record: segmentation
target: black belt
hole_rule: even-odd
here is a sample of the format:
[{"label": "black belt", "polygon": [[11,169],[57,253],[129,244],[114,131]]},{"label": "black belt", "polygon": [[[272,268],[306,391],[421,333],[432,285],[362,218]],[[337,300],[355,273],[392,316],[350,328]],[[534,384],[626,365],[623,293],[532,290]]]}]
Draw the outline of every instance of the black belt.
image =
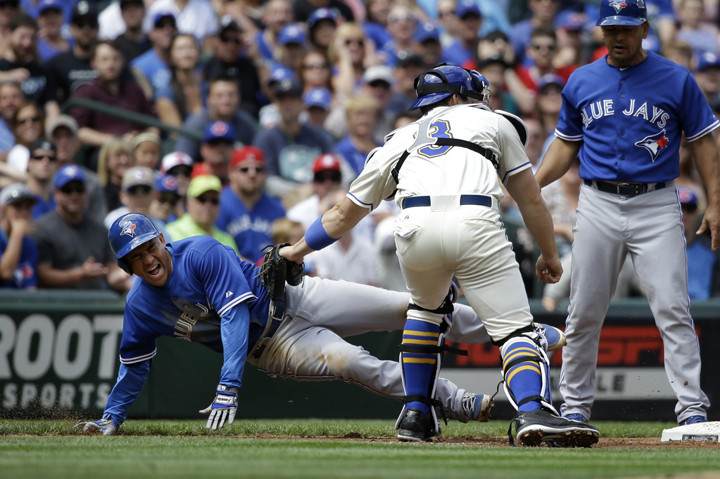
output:
[{"label": "black belt", "polygon": [[[492,199],[490,196],[480,195],[460,195],[460,205],[477,205],[481,206],[492,207]],[[402,206],[403,209],[415,207],[424,207],[431,206],[431,196],[416,196],[414,197],[410,197],[403,199]]]},{"label": "black belt", "polygon": [[268,318],[264,332],[253,347],[250,354],[255,360],[259,360],[263,353],[267,345],[284,320],[286,307],[286,297],[284,294],[281,299],[276,301],[271,301],[268,313]]},{"label": "black belt", "polygon": [[[626,182],[614,183],[602,181],[598,181],[584,180],[584,184],[600,191],[615,194],[622,196],[632,197],[653,191],[662,189],[668,186],[668,183],[664,182],[652,183],[630,183]],[[654,184],[654,189],[650,186]]]}]

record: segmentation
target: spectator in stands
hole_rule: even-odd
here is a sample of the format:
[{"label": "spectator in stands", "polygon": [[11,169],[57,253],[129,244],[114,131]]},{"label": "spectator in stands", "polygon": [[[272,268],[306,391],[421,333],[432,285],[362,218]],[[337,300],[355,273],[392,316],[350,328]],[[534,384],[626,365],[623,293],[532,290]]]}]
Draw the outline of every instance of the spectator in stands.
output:
[{"label": "spectator in stands", "polygon": [[334,70],[332,81],[333,91],[342,99],[352,95],[360,82],[365,69],[366,53],[365,37],[362,29],[357,23],[344,23],[337,28],[328,52],[328,57]]},{"label": "spectator in stands", "polygon": [[384,57],[384,63],[393,66],[398,52],[412,49],[413,45],[413,35],[418,24],[417,17],[408,3],[400,2],[396,2],[391,5],[387,20],[387,31],[392,36],[392,41],[386,44],[381,52]]},{"label": "spectator in stands", "polygon": [[586,16],[582,13],[571,10],[565,10],[557,14],[554,23],[555,32],[557,41],[558,52],[554,59],[553,65],[557,68],[573,66],[576,68],[583,64],[583,46],[582,33],[587,20]]},{"label": "spectator in stands", "polygon": [[17,111],[24,102],[24,96],[18,82],[7,81],[0,84],[0,158],[5,159],[7,153],[15,144],[15,138],[12,127],[12,121]]},{"label": "spectator in stands", "polygon": [[8,152],[7,159],[7,164],[21,172],[26,171],[28,162],[30,155],[28,148],[31,143],[44,135],[44,117],[41,108],[36,104],[32,102],[27,102],[18,108],[12,121],[16,143],[14,147]]},{"label": "spectator in stands", "polygon": [[172,39],[178,32],[175,16],[169,12],[160,12],[155,15],[152,24],[153,28],[148,33],[153,48],[131,61],[130,65],[148,97],[154,98],[155,92],[167,86],[172,75],[168,66],[169,58],[169,50]]},{"label": "spectator in stands", "polygon": [[301,22],[306,22],[312,13],[319,8],[336,9],[344,19],[349,22],[354,21],[354,14],[347,4],[339,0],[295,0],[293,6],[293,10],[296,21]]},{"label": "spectator in stands", "polygon": [[60,111],[54,92],[48,88],[48,77],[45,68],[40,65],[36,52],[36,41],[38,29],[37,23],[29,15],[22,13],[12,18],[9,26],[12,31],[10,49],[6,51],[0,60],[0,82],[10,80],[19,82],[24,95],[28,100],[43,106],[47,117],[51,119],[58,115]]},{"label": "spectator in stands", "polygon": [[475,0],[460,0],[457,4],[455,11],[455,15],[459,19],[458,26],[458,36],[457,40],[445,49],[445,60],[451,64],[460,65],[473,58],[476,50],[479,39],[478,33],[483,21],[480,10]]},{"label": "spectator in stands", "polygon": [[52,288],[79,289],[103,289],[107,286],[121,293],[127,293],[132,283],[128,275],[117,266],[114,256],[107,240],[107,231],[102,224],[95,221],[84,214],[84,205],[87,200],[84,176],[81,169],[75,165],[67,165],[58,170],[53,183],[56,209],[38,220],[33,238],[38,245],[39,257],[37,270],[40,286]]},{"label": "spectator in stands", "polygon": [[93,82],[97,77],[98,73],[91,65],[91,56],[97,40],[98,30],[98,14],[95,5],[84,0],[74,8],[70,27],[73,39],[73,45],[70,51],[57,55],[46,64],[49,78],[49,86],[60,102],[67,100],[80,86]]},{"label": "spectator in stands", "polygon": [[307,25],[309,32],[310,42],[314,48],[326,53],[329,47],[336,29],[340,21],[340,16],[338,11],[331,8],[319,8],[310,14],[307,21]]},{"label": "spectator in stands", "polygon": [[397,55],[394,73],[393,95],[389,103],[386,108],[395,116],[401,111],[406,110],[417,100],[414,84],[415,79],[426,69],[422,58],[411,51],[401,51]]},{"label": "spectator in stands", "polygon": [[304,54],[299,62],[296,74],[303,85],[306,91],[316,88],[325,88],[332,91],[332,85],[331,81],[332,75],[328,58],[326,54],[319,50],[310,50]]},{"label": "spectator in stands", "polygon": [[531,13],[531,18],[519,22],[513,25],[509,35],[519,64],[527,66],[526,59],[526,47],[531,41],[531,35],[534,30],[539,28],[552,29],[554,25],[554,19],[560,7],[560,0],[528,0],[528,8]]},{"label": "spectator in stands", "polygon": [[145,53],[152,48],[152,43],[149,37],[145,33],[143,29],[143,22],[146,12],[145,5],[143,0],[119,0],[121,15],[126,27],[125,32],[115,38],[115,40],[123,55],[124,61],[128,64],[141,55]]},{"label": "spectator in stands", "polygon": [[264,193],[264,185],[266,177],[264,153],[258,147],[247,146],[234,151],[231,161],[230,174],[230,186],[224,189],[221,195],[221,202],[220,213],[216,223],[217,227],[231,235],[234,239],[241,256],[252,262],[259,260],[262,255],[262,248],[269,244],[273,244],[271,233],[271,224],[277,219],[285,216],[285,211],[280,202]]},{"label": "spectator in stands", "polygon": [[273,128],[260,131],[255,137],[254,145],[260,148],[266,155],[266,167],[269,175],[267,187],[271,195],[280,197],[299,183],[308,183],[311,179],[311,164],[320,153],[330,153],[333,149],[333,145],[326,132],[318,128],[300,122],[300,114],[305,108],[302,98],[302,85],[296,80],[284,80],[276,86],[276,100],[281,117],[279,124]]},{"label": "spectator in stands", "polygon": [[[561,92],[565,83],[563,79],[557,75],[547,74],[540,78],[538,82],[537,113],[537,117],[546,133],[549,143],[554,139],[554,132],[559,119],[559,115],[562,104],[562,99]],[[547,150],[548,143],[544,150]]]},{"label": "spectator in stands", "polygon": [[232,237],[215,226],[220,210],[220,194],[222,190],[222,185],[220,179],[212,175],[201,175],[196,177],[191,181],[188,189],[187,212],[183,217],[167,225],[167,231],[175,241],[189,237],[204,235],[212,236],[222,244],[231,247],[238,253],[237,245]]},{"label": "spectator in stands", "polygon": [[169,84],[155,92],[155,106],[159,119],[163,122],[173,126],[181,126],[186,119],[191,115],[200,113],[203,109],[203,102],[206,95],[206,85],[198,69],[200,52],[194,36],[187,34],[179,34],[174,37],[171,43],[169,64],[172,76]]},{"label": "spectator in stands", "polygon": [[[91,83],[83,85],[73,93],[72,98],[83,98],[103,103],[107,105],[147,115],[155,115],[152,106],[136,83],[122,79],[123,60],[122,55],[117,46],[111,41],[102,41],[97,44],[91,62],[92,66],[98,73],[98,78]],[[79,124],[79,137],[83,144],[99,147],[118,136],[124,137],[127,141],[131,141],[144,127],[131,121],[119,118],[109,114],[98,112],[82,107],[74,107],[70,112]],[[144,130],[158,134],[157,128],[151,127]]]},{"label": "spectator in stands", "polygon": [[[282,65],[276,63],[272,65],[269,78],[264,83],[263,94],[271,103],[265,105],[260,109],[259,118],[261,128],[267,129],[276,126],[280,120],[280,114],[277,105],[275,95],[275,89],[280,82],[297,78],[293,70],[289,69]],[[306,119],[301,116],[301,122]],[[305,114],[304,111],[301,115]]]},{"label": "spectator in stands", "polygon": [[7,51],[11,49],[11,37],[12,33],[10,27],[10,20],[19,12],[20,4],[19,0],[8,0],[0,2],[0,56],[3,56]]},{"label": "spectator in stands", "polygon": [[210,2],[199,0],[157,0],[148,7],[144,22],[144,31],[150,31],[154,26],[154,20],[158,13],[171,12],[177,20],[177,26],[180,33],[195,35],[196,40],[202,43],[216,35],[218,26],[217,21],[217,17]]},{"label": "spectator in stands", "polygon": [[304,200],[298,203],[288,210],[287,215],[288,219],[299,222],[306,231],[310,226],[320,215],[321,204],[331,192],[339,188],[342,181],[341,164],[339,159],[335,155],[329,154],[324,154],[317,157],[314,162],[313,167],[312,195]]},{"label": "spectator in stands", "polygon": [[414,43],[413,48],[414,52],[422,58],[427,69],[440,63],[443,59],[443,50],[440,41],[440,31],[433,23],[424,23],[417,26],[413,36]]},{"label": "spectator in stands", "polygon": [[37,288],[37,274],[38,252],[36,244],[30,237],[32,227],[31,212],[36,201],[32,194],[23,183],[14,183],[4,188],[0,193],[0,287],[5,288],[33,290]]},{"label": "spectator in stands", "polygon": [[553,63],[557,53],[557,44],[555,32],[549,29],[536,29],[532,34],[530,42],[527,47],[527,57],[534,62],[531,66],[524,67],[520,65],[517,66],[516,71],[519,78],[528,89],[537,93],[539,92],[539,80],[544,76],[550,74],[559,76],[565,84],[570,75],[578,66],[572,65],[556,69]]},{"label": "spectator in stands", "polygon": [[[48,136],[55,145],[58,168],[68,165],[76,164],[76,158],[81,145],[78,136],[78,127],[76,121],[71,116],[62,114],[51,122],[47,131]],[[84,166],[80,166],[84,176],[88,200],[85,205],[85,213],[97,222],[102,222],[108,212],[107,207],[105,193],[97,174]]]},{"label": "spectator in stands", "polygon": [[718,39],[718,27],[705,21],[705,12],[703,0],[679,0],[677,3],[677,16],[680,21],[680,27],[676,35],[677,39],[688,43],[697,55],[707,52],[720,54]]},{"label": "spectator in stands", "polygon": [[[369,240],[354,232],[354,234],[344,234],[337,242],[322,250],[314,252],[307,256],[307,260],[313,264],[317,276],[334,280],[341,280],[374,286],[378,286],[380,282],[379,273],[379,260],[376,252]],[[322,214],[346,196],[347,190],[340,189],[333,192],[321,203]]]},{"label": "spectator in stands", "polygon": [[123,175],[132,165],[132,155],[130,145],[124,140],[117,138],[113,138],[102,147],[99,154],[98,167],[98,177],[104,189],[107,207],[110,212],[122,206],[119,195],[121,188]]},{"label": "spectator in stands", "polygon": [[141,213],[149,218],[161,233],[166,234],[165,226],[165,222],[154,217],[150,211],[151,204],[155,196],[155,176],[153,170],[145,167],[131,167],[124,173],[122,181],[122,188],[120,194],[120,199],[123,206],[109,212],[104,221],[104,226],[109,229],[116,220],[123,215],[129,213]]},{"label": "spectator in stands", "polygon": [[185,199],[189,184],[193,166],[193,161],[191,157],[185,153],[178,151],[168,154],[163,157],[160,170],[162,174],[174,176],[177,179],[179,186],[178,194]]},{"label": "spectator in stands", "polygon": [[368,154],[380,145],[373,138],[376,121],[380,113],[378,106],[373,97],[368,95],[360,95],[348,99],[345,103],[345,111],[349,134],[336,145],[336,151],[353,169],[356,175],[360,174],[365,164],[365,160]]},{"label": "spectator in stands", "polygon": [[37,42],[37,46],[38,54],[42,63],[46,62],[50,59],[57,55],[68,51],[70,47],[70,43],[62,34],[62,29],[64,21],[63,5],[60,0],[41,0],[38,7],[38,11],[39,15],[37,19],[40,29],[40,33]]},{"label": "spectator in stands", "polygon": [[534,112],[535,104],[535,93],[528,90],[519,79],[512,68],[506,61],[504,57],[498,54],[480,59],[478,66],[472,69],[479,69],[486,78],[488,80],[492,94],[489,101],[490,105],[493,110],[500,109],[514,114],[519,115],[523,112]]},{"label": "spectator in stands", "polygon": [[[238,141],[245,145],[252,144],[257,128],[253,116],[239,108],[240,99],[238,86],[235,78],[219,76],[210,81],[208,88],[207,107],[200,112],[189,117],[185,122],[184,127],[191,130],[203,131],[214,122],[221,121],[232,125],[236,136],[234,141]],[[200,161],[200,141],[186,136],[179,136],[175,150],[183,152]]]},{"label": "spectator in stands", "polygon": [[272,244],[276,244],[287,243],[294,244],[304,236],[305,231],[302,225],[298,222],[292,221],[284,217],[274,221],[271,226],[271,232]]},{"label": "spectator in stands", "polygon": [[292,4],[290,0],[271,0],[265,5],[265,10],[262,16],[262,22],[265,28],[255,36],[255,49],[251,54],[255,59],[256,65],[262,60],[274,60],[274,52],[278,35],[283,27],[293,22],[294,18],[292,8]]},{"label": "spectator in stands", "polygon": [[693,52],[691,46],[684,41],[674,40],[663,45],[662,50],[662,55],[668,59],[691,70],[693,69],[692,62],[693,64]]},{"label": "spectator in stands", "polygon": [[146,167],[154,171],[158,168],[160,161],[160,157],[161,141],[159,136],[153,133],[149,133],[141,133],[134,138],[133,139],[131,144],[133,153],[134,165]]},{"label": "spectator in stands", "polygon": [[215,55],[209,58],[204,64],[203,71],[206,81],[211,82],[217,78],[233,79],[239,86],[239,94],[240,108],[257,119],[260,108],[260,102],[258,95],[261,87],[257,70],[253,61],[245,56],[241,55],[246,46],[244,42],[242,29],[232,16],[226,15],[221,18],[217,37],[215,41]]},{"label": "spectator in stands", "polygon": [[277,62],[290,69],[294,69],[306,51],[307,47],[307,40],[305,31],[302,25],[295,23],[284,26],[278,35],[275,53],[275,57]]},{"label": "spectator in stands", "polygon": [[380,51],[390,50],[393,38],[387,30],[388,18],[391,4],[391,0],[367,0],[366,5],[367,16],[365,22],[362,26],[365,33],[366,38],[374,43],[375,50]]},{"label": "spectator in stands", "polygon": [[534,173],[535,173],[541,164],[543,145],[546,139],[546,135],[539,121],[534,118],[526,118],[525,121],[528,131],[528,143],[526,148],[526,152]]},{"label": "spectator in stands", "polygon": [[196,165],[196,167],[203,167],[209,174],[214,175],[221,179],[223,186],[229,183],[229,168],[230,160],[237,137],[233,126],[227,122],[217,121],[207,125],[205,129],[202,143],[200,147],[200,155],[203,162]]},{"label": "spectator in stands", "polygon": [[307,91],[303,95],[303,100],[305,104],[308,118],[308,123],[313,126],[324,129],[325,123],[330,113],[332,101],[331,92],[326,88],[315,88]]},{"label": "spectator in stands", "polygon": [[698,67],[695,73],[695,78],[699,87],[710,105],[715,104],[720,98],[720,56],[713,53],[703,53],[698,59]]},{"label": "spectator in stands", "polygon": [[719,293],[720,279],[720,259],[717,252],[713,252],[707,235],[699,236],[696,233],[700,223],[701,213],[698,208],[699,200],[697,195],[692,189],[684,187],[678,187],[678,194],[682,210],[683,229],[687,246],[688,276],[689,281],[688,288],[688,294],[694,300],[704,301]]},{"label": "spectator in stands", "polygon": [[170,175],[160,175],[156,177],[155,190],[155,196],[152,201],[150,207],[150,215],[166,223],[173,221],[177,219],[176,208],[181,198],[179,191],[179,184],[176,178]]},{"label": "spectator in stands", "polygon": [[56,146],[44,137],[31,143],[29,148],[30,152],[30,158],[27,167],[27,186],[34,196],[36,200],[32,213],[32,219],[36,220],[45,214],[55,209],[55,203],[52,197],[52,180],[54,175],[57,170],[57,163]]}]

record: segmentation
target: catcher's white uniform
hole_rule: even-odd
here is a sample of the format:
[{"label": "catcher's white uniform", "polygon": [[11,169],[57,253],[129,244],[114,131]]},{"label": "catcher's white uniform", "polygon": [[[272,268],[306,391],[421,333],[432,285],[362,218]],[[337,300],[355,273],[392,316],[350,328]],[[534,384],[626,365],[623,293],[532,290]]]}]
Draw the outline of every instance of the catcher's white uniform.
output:
[{"label": "catcher's white uniform", "polygon": [[[481,104],[435,108],[420,119],[388,135],[385,146],[371,153],[361,174],[351,186],[347,197],[357,205],[373,209],[383,200],[393,196],[402,209],[405,199],[429,195],[431,206],[405,207],[396,220],[395,237],[400,263],[413,303],[429,311],[440,307],[455,275],[470,305],[482,320],[491,338],[498,341],[520,328],[531,325],[532,318],[520,273],[510,243],[507,239],[497,206],[503,196],[498,178],[505,182],[511,176],[531,167],[518,131],[511,121]],[[433,144],[436,138],[451,138],[468,140],[490,151],[498,167],[476,152],[461,146],[440,146]],[[461,195],[483,195],[491,202],[489,207],[475,204],[461,205]],[[392,172],[407,149],[409,154],[402,165],[396,182]],[[424,320],[423,311],[411,311],[407,317]]]}]

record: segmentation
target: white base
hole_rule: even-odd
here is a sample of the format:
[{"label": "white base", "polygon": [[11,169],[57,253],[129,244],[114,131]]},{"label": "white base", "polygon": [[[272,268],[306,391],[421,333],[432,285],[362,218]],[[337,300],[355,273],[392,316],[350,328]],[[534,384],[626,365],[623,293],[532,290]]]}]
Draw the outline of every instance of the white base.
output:
[{"label": "white base", "polygon": [[684,441],[688,440],[720,442],[720,422],[708,422],[693,424],[663,430],[661,442],[674,441]]}]

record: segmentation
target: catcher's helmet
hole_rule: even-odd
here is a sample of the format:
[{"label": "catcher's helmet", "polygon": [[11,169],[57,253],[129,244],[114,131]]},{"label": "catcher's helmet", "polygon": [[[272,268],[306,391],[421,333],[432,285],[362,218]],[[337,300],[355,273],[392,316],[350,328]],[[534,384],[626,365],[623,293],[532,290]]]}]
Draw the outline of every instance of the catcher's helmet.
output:
[{"label": "catcher's helmet", "polygon": [[159,236],[160,233],[149,218],[139,213],[130,213],[122,216],[116,220],[111,226],[109,232],[109,240],[113,251],[115,255],[118,266],[129,274],[133,274],[129,264],[122,259],[126,255],[139,246]]},{"label": "catcher's helmet", "polygon": [[641,25],[647,21],[647,9],[645,4],[645,0],[602,0],[599,11],[599,18],[596,24],[598,26],[609,26],[613,25],[626,26],[637,26]]},{"label": "catcher's helmet", "polygon": [[423,73],[415,79],[415,90],[419,99],[408,109],[411,110],[436,103],[443,100],[453,94],[461,94],[481,101],[486,101],[487,80],[478,73],[474,75],[470,71],[460,67],[442,63]]}]

